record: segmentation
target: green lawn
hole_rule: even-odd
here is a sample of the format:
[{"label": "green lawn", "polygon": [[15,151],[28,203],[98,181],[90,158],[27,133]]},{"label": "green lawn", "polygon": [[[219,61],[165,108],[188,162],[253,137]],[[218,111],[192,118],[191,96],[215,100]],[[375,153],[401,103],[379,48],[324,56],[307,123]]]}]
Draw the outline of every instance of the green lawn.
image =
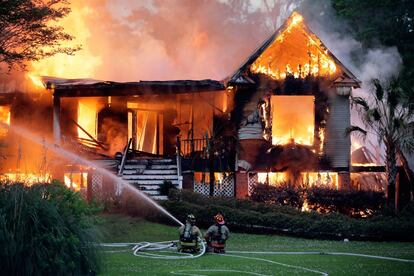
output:
[{"label": "green lawn", "polygon": [[[288,237],[232,233],[227,248],[228,253],[224,255],[207,254],[197,259],[177,260],[157,260],[134,256],[130,250],[119,252],[112,252],[120,249],[104,249],[113,251],[102,253],[103,267],[102,275],[255,275],[289,275],[293,274],[306,275],[321,275],[325,273],[332,275],[413,275],[414,269],[414,262],[406,262],[358,256],[331,255],[323,254],[305,254],[296,252],[317,252],[328,253],[332,252],[345,253],[354,253],[414,260],[414,243],[386,242],[362,242],[352,241],[348,242],[336,241],[312,240]],[[178,239],[177,228],[148,222],[143,220],[115,215],[102,216],[102,222],[98,228],[103,233],[102,242],[122,242],[161,241]],[[276,254],[265,254],[260,252],[280,252]],[[229,251],[245,251],[235,253]],[[217,270],[212,272],[202,270]]]}]

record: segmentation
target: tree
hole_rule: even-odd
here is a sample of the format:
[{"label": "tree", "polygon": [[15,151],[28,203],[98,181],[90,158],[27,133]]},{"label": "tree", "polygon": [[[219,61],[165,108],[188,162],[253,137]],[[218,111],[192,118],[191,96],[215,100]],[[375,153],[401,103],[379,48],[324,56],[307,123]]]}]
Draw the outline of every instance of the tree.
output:
[{"label": "tree", "polygon": [[[414,112],[413,103],[406,100],[405,95],[408,95],[401,89],[400,80],[394,79],[385,87],[377,78],[371,82],[373,86],[370,90],[370,98],[366,99],[359,97],[352,97],[352,103],[356,106],[366,130],[356,126],[349,127],[349,132],[358,132],[366,135],[368,131],[372,131],[378,138],[380,143],[384,143],[386,150],[386,158],[385,162],[387,178],[387,193],[388,203],[392,198],[392,191],[396,191],[396,196],[399,193],[396,190],[397,166],[397,154],[401,159],[405,159],[403,152],[413,153],[414,149]],[[395,203],[396,213],[398,210],[398,200]]]},{"label": "tree", "polygon": [[[390,46],[396,46],[403,59],[404,68],[400,75],[402,76],[402,85],[410,87],[414,87],[414,1],[410,0],[331,0],[332,4],[338,15],[348,21],[357,39],[363,43],[367,47],[374,47],[378,45],[378,41],[381,45]],[[412,100],[414,99],[414,95],[410,94]]]},{"label": "tree", "polygon": [[70,12],[69,3],[65,0],[2,0],[0,3],[0,63],[6,63],[9,69],[15,66],[25,69],[25,62],[30,61],[35,61],[52,56],[58,53],[72,54],[81,48],[79,46],[71,47],[64,46],[64,42],[72,40],[72,36],[64,32],[63,27],[57,26],[53,24],[64,17]]}]

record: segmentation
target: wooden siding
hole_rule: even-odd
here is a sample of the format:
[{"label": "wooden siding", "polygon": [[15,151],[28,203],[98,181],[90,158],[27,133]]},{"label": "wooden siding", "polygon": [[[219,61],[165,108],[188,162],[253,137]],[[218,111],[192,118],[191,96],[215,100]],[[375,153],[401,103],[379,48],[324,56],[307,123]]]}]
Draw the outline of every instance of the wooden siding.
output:
[{"label": "wooden siding", "polygon": [[328,157],[331,162],[332,167],[337,168],[348,168],[350,160],[350,151],[351,145],[350,136],[346,134],[346,130],[350,125],[350,102],[348,96],[335,96],[329,100],[330,107],[330,111],[329,118],[327,123],[326,142],[326,153]]}]

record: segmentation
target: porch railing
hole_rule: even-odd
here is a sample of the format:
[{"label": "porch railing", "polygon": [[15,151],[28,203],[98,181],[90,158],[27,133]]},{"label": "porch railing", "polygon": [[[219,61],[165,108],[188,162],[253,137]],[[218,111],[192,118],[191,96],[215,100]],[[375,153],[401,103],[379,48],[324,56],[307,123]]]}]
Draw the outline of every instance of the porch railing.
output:
[{"label": "porch railing", "polygon": [[190,157],[197,153],[202,154],[204,153],[207,146],[207,140],[206,138],[202,138],[200,139],[189,139],[179,140],[180,144],[181,154],[184,157]]}]

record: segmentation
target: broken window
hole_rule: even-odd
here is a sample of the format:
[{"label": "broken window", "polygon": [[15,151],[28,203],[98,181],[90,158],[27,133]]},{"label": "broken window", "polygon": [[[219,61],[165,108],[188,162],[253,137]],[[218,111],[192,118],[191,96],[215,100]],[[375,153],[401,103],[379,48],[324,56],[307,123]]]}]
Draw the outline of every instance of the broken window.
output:
[{"label": "broken window", "polygon": [[305,145],[313,145],[314,139],[315,118],[314,117],[314,96],[271,96],[272,120],[272,144],[277,145],[282,145],[291,143],[295,143]]}]

